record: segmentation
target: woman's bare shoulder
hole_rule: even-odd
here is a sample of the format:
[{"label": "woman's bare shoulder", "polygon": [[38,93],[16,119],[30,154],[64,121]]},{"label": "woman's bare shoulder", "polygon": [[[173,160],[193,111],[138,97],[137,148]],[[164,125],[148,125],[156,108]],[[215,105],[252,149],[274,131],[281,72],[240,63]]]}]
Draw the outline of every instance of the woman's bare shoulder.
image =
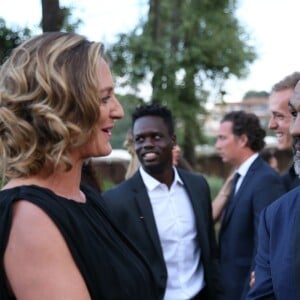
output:
[{"label": "woman's bare shoulder", "polygon": [[70,252],[62,235],[54,223],[46,213],[40,208],[31,202],[24,200],[20,200],[14,203],[13,208],[12,223],[8,242],[4,258],[5,269],[9,282],[14,293],[18,299],[54,299],[61,295],[69,299],[79,299],[72,289],[81,295],[81,299],[89,299],[88,292],[79,270],[75,264]]}]

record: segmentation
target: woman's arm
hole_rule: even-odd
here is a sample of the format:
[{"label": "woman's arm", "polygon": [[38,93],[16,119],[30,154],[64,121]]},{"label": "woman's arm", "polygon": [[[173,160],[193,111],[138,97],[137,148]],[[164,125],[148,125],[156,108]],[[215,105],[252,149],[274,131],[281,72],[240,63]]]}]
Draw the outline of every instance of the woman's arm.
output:
[{"label": "woman's arm", "polygon": [[226,180],[215,199],[212,202],[212,212],[214,223],[218,222],[220,219],[227,204],[229,197],[231,189],[234,173],[233,173],[229,175],[229,176]]},{"label": "woman's arm", "polygon": [[5,252],[4,259],[5,269],[9,283],[15,297],[19,300],[39,300],[66,299],[79,300],[91,299],[85,283],[73,259],[64,239],[58,229],[49,217],[39,208],[30,202],[21,200],[15,203],[13,209],[13,220],[7,247]]}]

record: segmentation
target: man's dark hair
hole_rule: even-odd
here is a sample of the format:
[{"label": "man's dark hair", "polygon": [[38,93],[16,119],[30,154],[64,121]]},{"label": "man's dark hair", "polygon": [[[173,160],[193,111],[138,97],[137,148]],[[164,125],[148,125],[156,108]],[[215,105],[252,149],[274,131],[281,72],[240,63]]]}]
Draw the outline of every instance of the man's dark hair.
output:
[{"label": "man's dark hair", "polygon": [[225,115],[220,123],[227,122],[232,122],[232,131],[234,135],[239,137],[244,134],[248,137],[248,141],[247,146],[256,152],[260,151],[264,148],[265,144],[264,137],[265,139],[266,134],[265,130],[261,126],[260,122],[258,118],[255,114],[251,113],[247,113],[243,111],[234,111]]},{"label": "man's dark hair", "polygon": [[272,91],[275,92],[281,91],[287,89],[294,89],[296,85],[300,79],[300,72],[295,72],[285,77],[280,81],[273,85],[275,86],[272,87]]},{"label": "man's dark hair", "polygon": [[157,103],[149,103],[151,104],[146,104],[138,106],[132,114],[132,126],[134,125],[135,121],[139,118],[146,116],[154,116],[161,117],[166,125],[168,129],[170,135],[173,135],[175,130],[174,129],[174,123],[171,111],[165,106],[161,105]]}]

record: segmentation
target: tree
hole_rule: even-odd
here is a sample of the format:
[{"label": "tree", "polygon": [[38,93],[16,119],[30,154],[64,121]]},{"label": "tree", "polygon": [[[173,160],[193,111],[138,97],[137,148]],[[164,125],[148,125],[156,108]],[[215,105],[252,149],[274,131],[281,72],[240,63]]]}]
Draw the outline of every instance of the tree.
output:
[{"label": "tree", "polygon": [[131,128],[132,124],[131,119],[131,115],[136,107],[137,106],[143,103],[142,99],[139,98],[132,94],[128,94],[124,95],[116,95],[117,98],[122,105],[124,110],[124,118],[116,121],[111,141],[113,148],[123,148],[125,138],[127,133]]},{"label": "tree", "polygon": [[234,15],[236,7],[236,0],[150,0],[148,18],[128,34],[120,34],[118,42],[109,49],[115,73],[123,77],[125,82],[137,90],[142,82],[150,78],[153,90],[151,100],[167,104],[172,110],[176,118],[178,126],[177,130],[181,138],[184,154],[191,164],[195,164],[194,145],[203,141],[201,118],[201,114],[205,114],[205,104],[210,93],[205,86],[209,83],[213,88],[221,91],[225,80],[232,76],[242,77],[246,75],[248,66],[256,57],[254,49],[247,42],[247,34],[243,31]]},{"label": "tree", "polygon": [[17,28],[15,29],[11,29],[6,26],[6,21],[5,23],[4,19],[0,18],[0,65],[4,60],[7,56],[8,56],[10,51],[31,35],[31,33],[30,29],[26,28],[22,29]]},{"label": "tree", "polygon": [[[59,0],[42,0],[42,19],[41,24],[43,31],[55,31],[60,30],[68,32],[74,32],[79,26],[83,22],[79,19],[72,20],[72,8],[66,7],[59,7]],[[8,28],[4,19],[0,18],[0,65],[4,60],[8,56],[10,51],[32,35],[32,30],[26,27],[24,28]]]},{"label": "tree", "polygon": [[42,6],[42,21],[41,23],[43,32],[58,31],[62,28],[64,17],[60,8],[59,4],[59,0],[41,0]]},{"label": "tree", "polygon": [[75,21],[71,22],[72,13],[71,15],[72,8],[64,7],[60,7],[59,0],[41,0],[42,8],[42,18],[41,25],[43,32],[58,31],[63,30],[67,32],[74,32],[79,26],[82,22],[80,19],[76,19]]}]

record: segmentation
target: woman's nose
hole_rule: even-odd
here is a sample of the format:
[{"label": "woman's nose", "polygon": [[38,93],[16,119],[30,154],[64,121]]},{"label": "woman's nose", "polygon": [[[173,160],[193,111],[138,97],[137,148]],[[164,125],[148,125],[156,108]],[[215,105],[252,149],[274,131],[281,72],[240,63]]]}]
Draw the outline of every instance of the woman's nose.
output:
[{"label": "woman's nose", "polygon": [[122,119],[124,116],[124,112],[123,108],[118,99],[114,96],[113,107],[111,111],[111,114],[114,119]]}]

